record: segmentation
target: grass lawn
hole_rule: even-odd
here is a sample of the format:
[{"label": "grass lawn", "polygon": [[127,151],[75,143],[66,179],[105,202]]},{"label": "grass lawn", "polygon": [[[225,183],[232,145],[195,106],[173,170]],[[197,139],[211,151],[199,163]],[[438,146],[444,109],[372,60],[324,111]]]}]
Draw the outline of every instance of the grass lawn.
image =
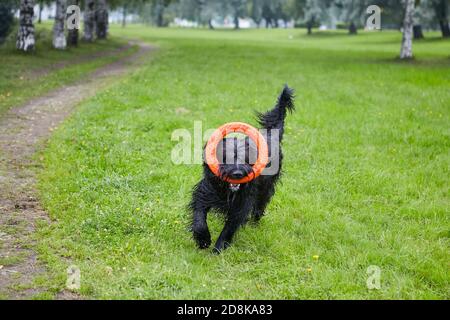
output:
[{"label": "grass lawn", "polygon": [[[98,42],[88,44],[81,42],[77,48],[69,48],[63,51],[59,51],[52,48],[51,23],[44,23],[37,26],[36,37],[36,49],[34,53],[20,53],[15,48],[15,32],[11,34],[6,44],[0,46],[0,115],[10,107],[19,105],[34,97],[42,95],[55,88],[82,78],[86,73],[90,72],[103,65],[115,61],[118,56],[106,55],[110,50],[117,50],[127,44],[125,40],[114,38],[110,41]],[[128,54],[135,50],[135,47],[124,51],[119,55]]]},{"label": "grass lawn", "polygon": [[[440,39],[438,33],[426,33],[426,40],[414,43],[416,61],[402,63],[393,58],[399,54],[401,34],[397,32],[361,33],[352,38],[342,33],[323,32],[307,37],[304,30],[260,30],[224,31],[161,29],[132,26],[122,29],[112,26],[111,34],[146,40],[160,45],[160,52],[143,67],[110,89],[83,103],[75,114],[56,132],[43,154],[44,168],[40,173],[41,198],[55,223],[50,226],[42,225],[38,236],[40,258],[49,266],[48,276],[37,280],[37,285],[46,284],[55,292],[65,287],[67,266],[75,263],[81,270],[81,295],[90,298],[181,298],[338,299],[449,298],[449,171],[450,42]],[[201,176],[201,165],[174,165],[169,158],[176,142],[171,140],[171,132],[180,127],[193,131],[194,121],[201,121],[204,130],[232,121],[255,123],[254,110],[262,111],[272,106],[284,82],[296,89],[296,112],[288,117],[284,145],[284,176],[260,226],[248,225],[239,232],[232,247],[219,256],[197,249],[187,229],[189,214],[186,209],[191,189]],[[381,289],[372,291],[366,287],[367,269],[371,264],[381,269]],[[214,242],[221,230],[222,220],[210,214],[209,222]]]}]

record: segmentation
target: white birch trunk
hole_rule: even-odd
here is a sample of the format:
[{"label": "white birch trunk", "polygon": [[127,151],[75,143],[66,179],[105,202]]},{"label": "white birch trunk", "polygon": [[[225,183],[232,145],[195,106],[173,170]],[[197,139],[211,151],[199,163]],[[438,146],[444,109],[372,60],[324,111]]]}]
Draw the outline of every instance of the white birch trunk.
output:
[{"label": "white birch trunk", "polygon": [[413,34],[413,16],[414,12],[415,0],[406,0],[405,9],[405,15],[403,25],[403,33],[401,49],[400,55],[400,59],[411,59],[413,56],[412,48]]},{"label": "white birch trunk", "polygon": [[33,21],[34,9],[34,0],[21,0],[20,5],[19,28],[16,44],[17,49],[22,50],[26,52],[33,50],[35,46],[34,27]]},{"label": "white birch trunk", "polygon": [[66,0],[56,0],[56,7],[55,20],[53,30],[53,45],[55,49],[65,50],[67,46],[67,43],[64,29],[66,16],[66,12],[67,4]]}]

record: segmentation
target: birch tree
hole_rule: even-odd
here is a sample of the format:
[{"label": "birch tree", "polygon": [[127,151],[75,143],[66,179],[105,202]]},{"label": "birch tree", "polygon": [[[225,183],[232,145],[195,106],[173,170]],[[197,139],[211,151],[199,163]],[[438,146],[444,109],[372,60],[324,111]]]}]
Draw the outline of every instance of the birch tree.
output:
[{"label": "birch tree", "polygon": [[403,24],[403,31],[402,42],[401,46],[400,59],[411,59],[413,56],[412,50],[413,30],[413,16],[414,12],[415,0],[405,0],[405,14]]},{"label": "birch tree", "polygon": [[230,3],[231,8],[233,17],[234,28],[236,29],[240,29],[239,20],[239,19],[241,16],[245,16],[245,4],[243,0],[232,0]]},{"label": "birch tree", "polygon": [[43,0],[40,0],[39,2],[38,17],[38,23],[40,24],[42,21],[42,16],[43,6],[44,8]]},{"label": "birch tree", "polygon": [[424,13],[424,5],[422,0],[421,2],[417,3],[414,11],[413,18],[413,40],[425,38],[424,37],[422,29],[422,17]]},{"label": "birch tree", "polygon": [[34,0],[21,0],[20,4],[19,23],[19,29],[17,37],[16,45],[17,49],[27,52],[33,50],[35,46],[34,27],[33,21],[34,11]]},{"label": "birch tree", "polygon": [[432,4],[434,8],[436,16],[438,20],[440,28],[442,33],[442,37],[450,37],[450,28],[448,16],[449,14],[449,1],[447,0],[432,0]]},{"label": "birch tree", "polygon": [[164,25],[164,13],[166,6],[165,0],[154,0],[154,9],[156,16],[156,23],[157,27],[163,27]]},{"label": "birch tree", "polygon": [[319,22],[321,19],[324,11],[323,4],[324,6],[324,1],[306,0],[304,8],[304,17],[306,24],[307,29],[307,33],[308,35],[312,34],[312,29],[315,23]]},{"label": "birch tree", "polygon": [[10,32],[14,24],[14,14],[16,10],[16,4],[14,0],[3,0],[3,2],[0,2],[0,44],[2,44]]},{"label": "birch tree", "polygon": [[128,4],[129,3],[125,2],[122,8],[122,27],[125,27],[126,26],[126,22],[128,11]]},{"label": "birch tree", "polygon": [[250,17],[251,17],[257,26],[259,29],[262,18],[262,4],[261,0],[252,0],[251,5]]},{"label": "birch tree", "polygon": [[[79,29],[77,28],[69,28],[68,33],[68,43],[69,45],[74,47],[78,46],[79,33]],[[70,5],[74,5],[79,6],[79,0],[70,0],[69,3]],[[74,13],[75,12],[70,13],[69,11],[69,15]]]},{"label": "birch tree", "polygon": [[97,3],[97,9],[95,13],[96,30],[96,34],[98,39],[106,39],[107,35],[108,23],[108,13],[106,0],[98,0]]},{"label": "birch tree", "polygon": [[64,28],[65,24],[66,13],[67,5],[67,0],[56,0],[56,8],[54,25],[53,30],[53,47],[56,49],[62,50],[66,49],[67,45]]},{"label": "birch tree", "polygon": [[90,42],[94,41],[95,18],[95,5],[94,0],[85,0],[84,22],[83,39],[88,42]]}]

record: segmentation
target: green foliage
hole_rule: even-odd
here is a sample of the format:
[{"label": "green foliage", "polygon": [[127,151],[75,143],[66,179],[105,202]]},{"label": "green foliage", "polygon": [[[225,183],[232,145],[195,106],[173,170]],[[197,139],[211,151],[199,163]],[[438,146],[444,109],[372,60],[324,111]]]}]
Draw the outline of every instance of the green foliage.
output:
[{"label": "green foliage", "polygon": [[[214,0],[133,0],[129,1],[119,0],[110,0],[110,6],[115,9],[121,8],[127,12],[139,13],[143,22],[166,26],[176,17],[194,21],[201,25],[205,26],[213,19],[221,19],[227,16],[233,16],[236,23],[236,17],[245,18],[249,17],[258,25],[265,19],[272,27],[280,27],[277,22],[294,20],[297,26],[305,26],[309,25],[316,26],[324,25],[334,29],[338,23],[341,28],[343,24],[349,25],[353,23],[359,28],[363,27],[367,17],[366,8],[370,5],[378,5],[382,10],[382,29],[400,29],[403,13],[402,1],[396,0],[232,0],[228,1]],[[419,0],[416,5],[415,21],[425,28],[437,29],[442,25],[448,24],[448,0]]]},{"label": "green foliage", "polygon": [[[396,63],[401,35],[397,32],[360,33],[358,37],[348,37],[345,32],[318,32],[308,38],[303,30],[247,30],[242,32],[197,30],[152,29],[136,26],[120,29],[112,26],[111,34],[147,40],[161,45],[160,51],[135,73],[122,79],[120,83],[82,104],[70,120],[57,130],[43,156],[45,169],[40,173],[41,197],[54,223],[40,228],[39,245],[40,259],[48,263],[49,281],[56,289],[64,288],[66,267],[73,263],[81,268],[81,294],[89,298],[166,298],[170,299],[199,298],[383,299],[448,298],[449,273],[448,194],[449,141],[448,136],[450,86],[448,54],[450,47],[437,33],[427,33],[425,40],[415,44],[416,60],[412,63]],[[220,256],[196,249],[187,228],[190,216],[185,209],[192,187],[201,176],[201,166],[172,165],[170,153],[176,142],[171,140],[171,133],[178,128],[192,129],[194,120],[202,120],[204,130],[237,120],[256,124],[253,110],[265,110],[273,105],[284,82],[295,88],[297,111],[288,117],[284,145],[284,176],[260,226],[250,225],[240,230],[233,246]],[[381,267],[381,290],[368,290],[366,270],[371,264]],[[209,219],[214,239],[219,235],[222,220],[213,215]]]}]

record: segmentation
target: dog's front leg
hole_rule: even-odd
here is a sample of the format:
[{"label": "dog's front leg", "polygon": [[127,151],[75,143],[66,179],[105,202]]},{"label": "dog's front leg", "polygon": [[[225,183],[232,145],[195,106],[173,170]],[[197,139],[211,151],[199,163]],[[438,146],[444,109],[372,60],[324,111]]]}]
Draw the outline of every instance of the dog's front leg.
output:
[{"label": "dog's front leg", "polygon": [[245,223],[248,217],[251,210],[251,202],[245,201],[240,208],[236,210],[229,213],[223,229],[215,245],[214,252],[219,253],[230,245],[233,237],[239,227]]},{"label": "dog's front leg", "polygon": [[211,244],[211,236],[208,228],[207,221],[207,214],[208,208],[198,209],[194,210],[193,216],[192,227],[193,236],[199,248],[202,249],[208,248]]},{"label": "dog's front leg", "polygon": [[214,199],[211,193],[208,185],[205,180],[201,180],[194,188],[190,205],[190,207],[192,214],[192,222],[191,229],[193,233],[193,237],[196,242],[198,247],[202,249],[208,248],[211,244],[211,238],[207,223],[207,214],[211,207],[211,202]]}]

